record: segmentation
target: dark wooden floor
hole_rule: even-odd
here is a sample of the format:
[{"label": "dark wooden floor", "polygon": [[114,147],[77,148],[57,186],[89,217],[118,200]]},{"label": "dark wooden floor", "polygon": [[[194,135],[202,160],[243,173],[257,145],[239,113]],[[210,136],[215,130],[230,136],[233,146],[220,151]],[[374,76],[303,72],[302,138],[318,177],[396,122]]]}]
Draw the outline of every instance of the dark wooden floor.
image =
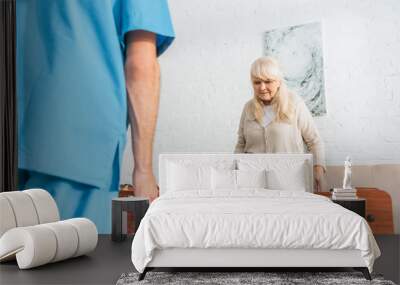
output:
[{"label": "dark wooden floor", "polygon": [[[84,256],[28,270],[19,270],[17,266],[16,262],[11,262],[0,264],[0,285],[17,284],[115,284],[121,274],[125,272],[133,272],[134,268],[131,262],[130,253],[131,240],[127,240],[123,242],[119,243],[112,242],[109,236],[101,235],[96,250],[87,256]],[[385,279],[389,279],[399,284],[400,278],[400,235],[395,236],[375,236],[383,255],[376,262],[374,268],[374,273],[379,273],[384,274]],[[313,271],[311,269],[306,271]]]}]

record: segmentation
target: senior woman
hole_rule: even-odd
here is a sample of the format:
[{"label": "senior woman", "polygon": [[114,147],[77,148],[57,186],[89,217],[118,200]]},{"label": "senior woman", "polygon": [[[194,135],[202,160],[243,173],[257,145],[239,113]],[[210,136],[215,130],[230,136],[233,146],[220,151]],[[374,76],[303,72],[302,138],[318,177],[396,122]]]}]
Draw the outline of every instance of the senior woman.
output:
[{"label": "senior woman", "polygon": [[261,57],[254,62],[251,67],[251,79],[254,91],[254,97],[245,104],[241,117],[238,133],[238,140],[235,149],[235,153],[303,153],[307,150],[313,154],[314,166],[314,187],[315,191],[320,191],[322,179],[325,169],[324,146],[310,112],[302,99],[298,96],[289,91],[285,83],[281,69],[277,61],[271,57]]}]

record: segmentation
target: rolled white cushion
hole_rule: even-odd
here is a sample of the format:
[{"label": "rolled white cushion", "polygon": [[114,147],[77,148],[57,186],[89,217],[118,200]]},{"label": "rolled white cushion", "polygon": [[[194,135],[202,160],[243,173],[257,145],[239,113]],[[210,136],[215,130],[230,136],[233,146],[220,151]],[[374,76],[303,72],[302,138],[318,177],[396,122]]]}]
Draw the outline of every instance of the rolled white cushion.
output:
[{"label": "rolled white cushion", "polygon": [[78,248],[78,244],[79,240],[77,231],[76,231],[75,227],[70,224],[60,221],[62,222],[57,222],[45,224],[43,226],[48,228],[52,230],[56,237],[57,245],[56,252],[51,262],[56,262],[62,260],[67,259],[74,256]]},{"label": "rolled white cushion", "polygon": [[85,254],[95,249],[98,241],[98,234],[97,229],[94,223],[88,219],[84,218],[76,218],[67,220],[61,222],[67,223],[75,227],[78,234],[78,247],[75,253],[74,257]]},{"label": "rolled white cushion", "polygon": [[16,225],[16,221],[13,210],[10,203],[7,198],[3,196],[0,193],[0,237],[6,232],[10,229],[14,228],[18,225]]},{"label": "rolled white cushion", "polygon": [[63,221],[26,227],[20,227],[9,230],[0,238],[0,261],[9,260],[16,256],[17,262],[20,269],[26,269],[36,267],[47,263],[54,262],[85,254],[95,249],[98,239],[96,226],[90,220],[83,218],[77,218]]},{"label": "rolled white cushion", "polygon": [[51,195],[46,191],[42,189],[30,189],[22,191],[22,192],[30,196],[35,206],[39,221],[39,225],[40,224],[55,222],[60,220],[59,213],[56,203]]},{"label": "rolled white cushion", "polygon": [[60,222],[58,209],[54,200],[47,191],[40,189],[31,189],[23,191],[4,192],[0,194],[0,261],[10,260],[16,258],[20,269],[26,269],[42,265],[50,262],[54,262],[88,253],[96,247],[98,239],[97,229],[94,223],[85,218],[80,218],[72,219]]},{"label": "rolled white cushion", "polygon": [[29,195],[20,191],[14,191],[10,192],[4,192],[0,194],[6,198],[9,202],[15,216],[16,226],[18,227],[22,227],[35,225],[39,223],[38,216],[34,205],[32,200]]},{"label": "rolled white cushion", "polygon": [[57,243],[56,237],[53,231],[50,229],[41,225],[35,225],[37,226],[21,227],[15,228],[8,231],[0,238],[0,260],[6,260],[16,254],[17,263],[20,269],[26,269],[42,265],[51,262],[56,253]]}]

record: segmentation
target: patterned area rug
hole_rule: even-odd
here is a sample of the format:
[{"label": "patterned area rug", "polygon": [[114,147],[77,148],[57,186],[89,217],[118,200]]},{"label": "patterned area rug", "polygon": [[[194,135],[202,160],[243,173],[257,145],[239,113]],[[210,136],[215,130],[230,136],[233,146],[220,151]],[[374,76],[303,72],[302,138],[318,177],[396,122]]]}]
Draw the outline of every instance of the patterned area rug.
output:
[{"label": "patterned area rug", "polygon": [[363,284],[396,285],[392,281],[384,280],[382,276],[378,275],[372,275],[373,281],[366,280],[360,272],[148,272],[144,280],[138,281],[139,273],[134,273],[122,274],[115,285],[154,284],[160,285],[167,284],[175,285],[194,284],[211,284],[215,285],[220,284],[224,285],[261,284],[281,285],[314,284],[342,285],[351,284]]}]

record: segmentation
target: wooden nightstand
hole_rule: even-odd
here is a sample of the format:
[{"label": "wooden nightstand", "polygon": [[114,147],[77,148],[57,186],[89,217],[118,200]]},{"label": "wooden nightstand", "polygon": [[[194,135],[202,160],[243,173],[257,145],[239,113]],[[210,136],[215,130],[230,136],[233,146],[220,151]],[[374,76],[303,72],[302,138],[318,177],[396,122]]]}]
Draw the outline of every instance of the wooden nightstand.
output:
[{"label": "wooden nightstand", "polygon": [[364,218],[366,218],[366,199],[364,198],[357,198],[359,199],[351,200],[342,200],[332,199],[332,203],[333,202],[340,205],[345,208],[354,212],[358,214]]},{"label": "wooden nightstand", "polygon": [[[394,232],[393,214],[392,207],[392,201],[390,195],[386,192],[382,190],[376,188],[356,187],[358,197],[366,199],[365,204],[365,217],[371,228],[374,234],[393,234]],[[320,195],[331,198],[331,192],[319,192],[314,194]]]}]

